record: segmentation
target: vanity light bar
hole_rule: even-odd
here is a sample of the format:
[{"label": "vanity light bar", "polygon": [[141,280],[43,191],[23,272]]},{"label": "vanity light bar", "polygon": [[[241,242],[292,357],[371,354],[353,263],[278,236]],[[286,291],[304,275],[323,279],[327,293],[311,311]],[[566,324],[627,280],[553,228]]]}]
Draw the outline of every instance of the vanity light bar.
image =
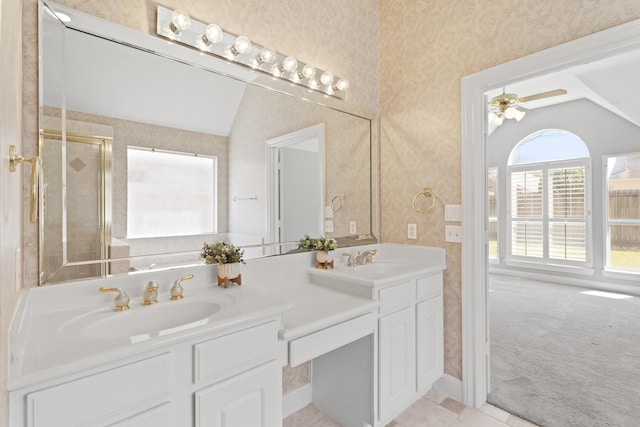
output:
[{"label": "vanity light bar", "polygon": [[158,5],[157,10],[157,34],[176,42],[193,47],[199,50],[268,74],[315,91],[341,99],[345,99],[345,93],[349,86],[349,81],[335,76],[329,72],[301,62],[295,58],[281,54],[270,48],[252,43],[248,37],[235,35],[224,31],[217,24],[208,24],[192,19],[186,12],[179,10],[172,10]]}]

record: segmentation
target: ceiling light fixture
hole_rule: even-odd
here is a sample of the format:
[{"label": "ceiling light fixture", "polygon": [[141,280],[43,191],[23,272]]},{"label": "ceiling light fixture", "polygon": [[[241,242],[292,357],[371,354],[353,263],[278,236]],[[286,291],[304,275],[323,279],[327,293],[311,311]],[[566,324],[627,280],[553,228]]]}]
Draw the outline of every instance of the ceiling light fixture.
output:
[{"label": "ceiling light fixture", "polygon": [[211,54],[253,69],[304,87],[310,90],[343,99],[349,86],[348,80],[343,78],[335,77],[332,73],[301,62],[292,56],[280,54],[274,49],[252,43],[248,37],[235,35],[224,31],[220,26],[195,20],[182,10],[173,10],[157,5],[157,34],[176,42],[199,49],[202,53]]}]

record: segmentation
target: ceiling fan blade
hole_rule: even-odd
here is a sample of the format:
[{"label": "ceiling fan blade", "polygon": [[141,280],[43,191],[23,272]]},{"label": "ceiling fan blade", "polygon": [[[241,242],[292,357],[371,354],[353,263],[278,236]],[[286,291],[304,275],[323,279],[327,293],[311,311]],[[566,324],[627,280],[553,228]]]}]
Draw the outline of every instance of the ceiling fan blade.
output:
[{"label": "ceiling fan blade", "polygon": [[563,95],[567,93],[567,91],[563,89],[558,89],[550,91],[541,93],[540,93],[525,97],[521,98],[519,98],[519,102],[528,102],[530,101],[542,99],[555,96]]}]

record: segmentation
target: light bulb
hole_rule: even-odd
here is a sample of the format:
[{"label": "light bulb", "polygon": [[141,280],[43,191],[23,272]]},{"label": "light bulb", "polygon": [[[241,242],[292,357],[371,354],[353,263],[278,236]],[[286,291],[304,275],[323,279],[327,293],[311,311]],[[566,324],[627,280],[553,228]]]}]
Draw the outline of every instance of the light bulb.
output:
[{"label": "light bulb", "polygon": [[284,69],[285,70],[289,72],[294,72],[297,68],[298,64],[296,58],[292,57],[286,57],[283,62],[282,65]]},{"label": "light bulb", "polygon": [[256,59],[258,63],[269,63],[273,62],[276,56],[276,54],[274,50],[270,48],[264,46],[261,52]]},{"label": "light bulb", "polygon": [[212,44],[219,43],[223,38],[224,34],[222,30],[218,25],[214,24],[210,24],[206,27],[204,35],[202,37],[203,42],[206,46],[210,46]]},{"label": "light bulb", "polygon": [[505,110],[504,115],[507,119],[511,119],[515,118],[517,111],[515,108],[511,107],[510,107]]},{"label": "light bulb", "polygon": [[343,91],[347,90],[349,86],[349,82],[347,79],[341,78],[336,82],[336,83],[334,87],[335,90]]},{"label": "light bulb", "polygon": [[525,116],[526,112],[522,110],[518,109],[516,109],[516,114],[515,112],[514,117],[518,122],[521,121],[524,116]]},{"label": "light bulb", "polygon": [[238,36],[235,41],[234,44],[234,49],[240,54],[246,53],[250,51],[252,46],[251,43],[250,39],[244,36]]},{"label": "light bulb", "polygon": [[320,82],[324,85],[331,85],[331,84],[333,81],[333,76],[330,72],[324,71],[320,78]]},{"label": "light bulb", "polygon": [[300,74],[298,73],[290,73],[290,78],[289,76],[290,81],[291,81],[295,83],[300,83]]},{"label": "light bulb", "polygon": [[317,80],[315,79],[310,79],[307,84],[307,85],[310,89],[314,89],[314,90],[318,89],[319,86]]},{"label": "light bulb", "polygon": [[173,10],[171,17],[171,21],[170,28],[172,32],[176,35],[189,28],[191,24],[191,20],[189,15],[185,12],[181,10]]},{"label": "light bulb", "polygon": [[316,71],[315,67],[309,65],[305,65],[302,70],[302,74],[304,78],[310,79],[314,77],[316,73]]}]

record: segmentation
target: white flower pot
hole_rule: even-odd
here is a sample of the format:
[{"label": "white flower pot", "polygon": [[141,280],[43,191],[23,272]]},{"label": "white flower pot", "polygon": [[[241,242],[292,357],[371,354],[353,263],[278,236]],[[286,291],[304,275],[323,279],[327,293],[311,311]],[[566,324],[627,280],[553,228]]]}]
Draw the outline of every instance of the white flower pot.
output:
[{"label": "white flower pot", "polygon": [[218,277],[222,279],[233,279],[237,278],[240,274],[240,263],[230,263],[226,264],[218,264]]}]

